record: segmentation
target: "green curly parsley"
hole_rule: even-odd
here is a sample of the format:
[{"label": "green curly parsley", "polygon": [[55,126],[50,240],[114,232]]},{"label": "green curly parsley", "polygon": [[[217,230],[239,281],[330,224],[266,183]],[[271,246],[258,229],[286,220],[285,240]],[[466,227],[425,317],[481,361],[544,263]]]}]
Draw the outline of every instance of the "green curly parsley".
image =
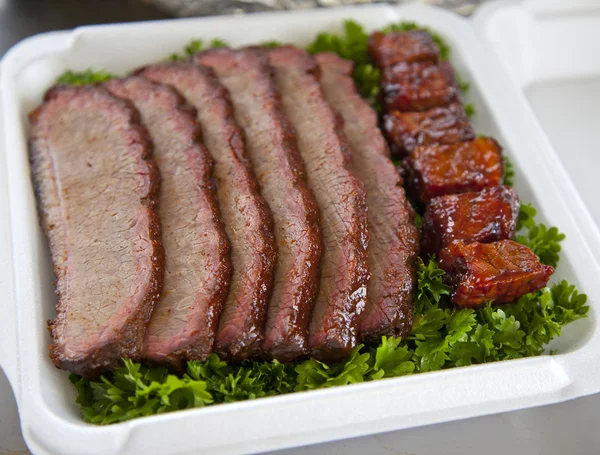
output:
[{"label": "green curly parsley", "polygon": [[82,72],[66,71],[57,79],[57,83],[61,84],[78,85],[91,85],[103,82],[115,77],[114,75],[103,70],[95,71],[91,69],[88,69]]},{"label": "green curly parsley", "polygon": [[514,178],[515,174],[514,170],[514,166],[511,159],[506,155],[503,156],[504,162],[504,177],[503,184],[510,187],[514,186]]},{"label": "green curly parsley", "polygon": [[556,227],[552,227],[548,228],[545,224],[536,222],[535,218],[537,214],[536,209],[530,204],[522,204],[520,210],[517,228],[519,232],[516,238],[517,242],[527,246],[536,253],[542,263],[556,267],[558,264],[561,247],[560,243],[565,239],[565,234],[561,233]]},{"label": "green curly parsley", "polygon": [[[174,61],[185,60],[191,57],[195,54],[205,49],[203,40],[197,39],[193,39],[189,44],[185,46],[183,53],[174,53],[169,56],[166,60]],[[229,45],[226,41],[217,38],[210,41],[208,47],[208,48],[212,48],[229,47]]]},{"label": "green curly parsley", "polygon": [[[346,360],[331,365],[312,359],[284,364],[277,362],[246,361],[241,363],[227,363],[213,353],[205,362],[189,361],[182,376],[171,374],[164,368],[145,366],[125,359],[122,366],[94,381],[71,374],[70,379],[78,391],[77,402],[87,423],[109,424],[146,416],[186,409],[369,381],[449,368],[539,355],[545,352],[545,346],[561,333],[563,327],[573,321],[585,317],[589,309],[586,296],[564,281],[523,296],[514,303],[496,306],[487,304],[477,309],[459,309],[450,304],[450,288],[443,283],[444,272],[433,259],[426,263],[419,259],[414,304],[414,320],[412,330],[406,339],[383,337],[379,346],[357,346]],[[308,48],[309,52],[332,51],[355,62],[354,78],[364,97],[377,107],[380,74],[368,61],[367,43],[368,37],[361,26],[351,21],[345,21],[343,37],[322,32]],[[536,222],[536,210],[529,204],[522,204],[519,217],[517,241],[531,247],[544,263],[557,266],[563,233]],[[84,73],[66,73],[61,78],[64,83],[95,83],[112,77],[106,72],[95,73],[89,70]],[[174,59],[186,58],[204,48],[202,42],[196,39],[188,45],[183,56],[175,54]],[[448,58],[451,51],[440,36],[433,34],[443,60]],[[384,31],[407,30],[422,28],[412,22],[388,26]],[[505,163],[505,184],[512,185],[515,173],[508,158]],[[227,44],[219,40],[211,42],[211,46]],[[461,87],[466,90],[469,85],[461,81]]]}]

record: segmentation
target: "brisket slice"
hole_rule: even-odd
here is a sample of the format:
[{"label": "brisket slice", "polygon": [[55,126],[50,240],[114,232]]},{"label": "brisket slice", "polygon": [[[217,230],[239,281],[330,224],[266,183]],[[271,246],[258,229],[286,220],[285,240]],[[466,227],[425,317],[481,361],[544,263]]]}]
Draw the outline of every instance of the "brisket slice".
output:
[{"label": "brisket slice", "polygon": [[204,141],[215,162],[214,169],[221,214],[231,245],[231,259],[233,270],[230,290],[221,317],[214,350],[227,359],[242,360],[261,351],[268,300],[271,291],[276,254],[269,208],[259,193],[257,182],[246,154],[242,132],[235,121],[227,92],[219,83],[211,69],[189,62],[154,64],[138,71],[143,77],[175,87],[198,110],[198,119]]},{"label": "brisket slice", "polygon": [[353,63],[334,54],[327,53],[316,55],[321,71],[321,85],[325,98],[341,115],[344,121],[344,129],[352,150],[352,169],[364,184],[367,194],[369,241],[368,252],[368,265],[371,276],[367,289],[367,303],[360,320],[360,336],[364,341],[379,342],[382,335],[395,336],[406,336],[412,325],[412,301],[416,278],[416,264],[419,242],[418,230],[415,225],[414,212],[406,198],[402,180],[390,158],[390,152],[378,127],[376,113],[357,92],[352,76]]},{"label": "brisket slice", "polygon": [[454,70],[450,63],[446,62],[434,64],[428,62],[406,63],[402,62],[382,70],[381,86],[383,94],[383,100],[387,111],[397,110],[402,111],[426,111],[432,108],[446,106],[453,102],[460,100],[458,84],[455,77]]},{"label": "brisket slice", "polygon": [[266,56],[256,50],[235,51],[228,49],[214,49],[196,55],[195,61],[213,68],[222,83],[229,91],[237,122],[243,128],[248,152],[260,185],[261,193],[271,209],[278,252],[273,292],[269,303],[264,345],[264,350],[272,357],[283,362],[307,353],[308,328],[315,296],[318,288],[321,242],[318,224],[318,210],[314,197],[307,184],[303,163],[297,148],[294,130],[283,113],[280,101]]},{"label": "brisket slice", "polygon": [[319,85],[319,69],[316,60],[304,51],[290,46],[269,50],[270,61],[275,70],[276,79],[285,111],[296,131],[299,149],[306,166],[308,182],[315,195],[320,211],[320,225],[323,241],[323,250],[321,262],[321,278],[310,329],[309,346],[315,359],[332,360],[346,357],[357,344],[358,319],[365,305],[368,276],[366,251],[368,240],[365,186],[348,170],[351,151],[342,128],[342,122],[324,98]]},{"label": "brisket slice", "polygon": [[375,32],[369,37],[368,48],[370,57],[378,68],[383,69],[390,67],[401,62],[411,63],[416,62],[424,62],[437,63],[439,59],[439,50],[432,37],[428,32],[420,30],[413,30],[409,31],[384,33],[380,32]]},{"label": "brisket slice", "polygon": [[211,352],[220,315],[229,284],[231,273],[229,254],[230,250],[223,224],[220,220],[215,189],[211,177],[213,163],[206,149],[201,142],[194,109],[186,105],[182,97],[171,88],[139,77],[130,77],[125,79],[108,81],[105,85],[114,95],[131,100],[137,108],[154,144],[154,158],[162,176],[159,206],[166,257],[163,295],[156,304],[146,336],[144,357],[153,362],[173,364],[179,367],[183,360],[204,360]]},{"label": "brisket slice", "polygon": [[501,146],[492,138],[482,136],[472,141],[445,145],[416,146],[402,163],[407,171],[407,182],[409,190],[414,198],[427,205],[432,198],[449,194],[480,191],[484,188],[500,186],[504,176],[502,150]]},{"label": "brisket slice", "polygon": [[445,107],[437,107],[424,112],[406,112],[392,111],[383,115],[382,126],[390,145],[393,154],[397,156],[404,156],[418,145],[446,144],[474,140],[475,136],[472,126],[465,112],[463,105],[459,102],[455,102]]},{"label": "brisket slice", "polygon": [[460,307],[475,308],[488,302],[499,303],[509,303],[530,292],[534,292],[542,288],[546,285],[554,271],[553,267],[541,263],[535,253],[528,247],[510,240],[502,240],[486,244],[476,242],[467,244],[457,240],[440,251],[439,260],[439,265],[445,272],[444,281],[454,288],[451,298],[452,302]]},{"label": "brisket slice", "polygon": [[159,175],[151,156],[151,144],[144,129],[140,126],[137,112],[130,103],[112,96],[108,91],[99,87],[58,86],[48,92],[42,105],[31,115],[30,152],[32,175],[37,195],[42,226],[48,238],[56,276],[57,316],[49,325],[53,340],[49,354],[56,365],[71,372],[92,377],[119,365],[122,358],[140,359],[147,325],[162,286],[163,270],[163,250],[160,240],[160,226],[156,209]]},{"label": "brisket slice", "polygon": [[477,242],[484,243],[513,238],[515,234],[520,205],[517,193],[511,188],[504,186],[485,188],[479,192],[470,192],[459,194],[453,194],[437,197],[431,200],[424,214],[422,225],[421,252],[424,256],[436,254],[443,248],[458,240],[467,243]]}]

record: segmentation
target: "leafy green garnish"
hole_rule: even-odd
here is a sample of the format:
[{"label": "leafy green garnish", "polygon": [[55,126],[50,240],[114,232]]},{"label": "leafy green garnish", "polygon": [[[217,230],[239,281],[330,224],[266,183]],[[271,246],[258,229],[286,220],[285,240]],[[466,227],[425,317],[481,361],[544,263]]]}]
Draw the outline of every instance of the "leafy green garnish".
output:
[{"label": "leafy green garnish", "polygon": [[468,118],[471,118],[475,116],[476,112],[476,110],[473,104],[471,103],[467,103],[465,106],[465,112]]},{"label": "leafy green garnish", "polygon": [[456,74],[456,79],[460,89],[463,94],[465,94],[469,91],[470,87],[470,83],[465,80],[457,73]]},{"label": "leafy green garnish", "polygon": [[281,42],[276,40],[267,40],[269,41],[265,41],[259,44],[259,46],[273,48],[279,47],[284,45],[285,44]]},{"label": "leafy green garnish", "polygon": [[503,183],[504,185],[512,187],[514,184],[514,178],[515,174],[514,170],[514,166],[511,159],[506,155],[503,156],[504,162],[504,176]]},{"label": "leafy green garnish", "polygon": [[210,45],[209,47],[214,48],[224,48],[229,47],[229,45],[225,40],[216,38],[218,39],[215,39],[211,40]]},{"label": "leafy green garnish", "polygon": [[516,238],[517,242],[527,246],[537,255],[542,263],[556,267],[559,261],[559,254],[561,250],[561,243],[565,238],[565,234],[561,233],[556,227],[552,227],[548,228],[545,224],[536,222],[535,218],[537,214],[536,209],[530,204],[521,204],[517,227],[519,232]]},{"label": "leafy green garnish", "polygon": [[104,70],[95,71],[91,69],[88,69],[82,72],[66,71],[57,79],[57,83],[61,84],[78,85],[91,85],[103,82],[112,78],[116,77],[116,76]]},{"label": "leafy green garnish", "polygon": [[353,75],[361,95],[365,98],[378,110],[380,109],[378,100],[380,76],[379,70],[373,66],[370,62],[368,51],[368,42],[369,36],[364,30],[362,26],[351,20],[344,21],[344,33],[340,36],[329,33],[319,33],[314,41],[307,47],[307,51],[312,54],[323,52],[334,52],[343,58],[351,60],[355,63]]},{"label": "leafy green garnish", "polygon": [[[184,48],[184,52],[180,54],[176,53],[171,54],[167,59],[173,61],[185,60],[191,57],[195,54],[205,49],[203,41],[199,39],[192,39]],[[210,48],[229,47],[229,44],[225,41],[221,39],[216,38],[211,40],[208,46]]]}]

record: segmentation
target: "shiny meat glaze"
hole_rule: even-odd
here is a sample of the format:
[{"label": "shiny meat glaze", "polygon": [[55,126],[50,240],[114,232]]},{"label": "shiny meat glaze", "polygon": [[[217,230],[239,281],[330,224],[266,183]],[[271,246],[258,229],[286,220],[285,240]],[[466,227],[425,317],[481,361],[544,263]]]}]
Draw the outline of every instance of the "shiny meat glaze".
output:
[{"label": "shiny meat glaze", "polygon": [[74,373],[92,377],[121,364],[121,358],[140,359],[147,325],[162,286],[163,272],[163,250],[160,240],[160,225],[155,207],[159,185],[159,174],[151,158],[151,145],[134,108],[127,102],[114,97],[107,91],[98,87],[58,86],[46,93],[44,103],[31,115],[30,154],[33,180],[36,189],[42,225],[48,238],[56,276],[57,316],[49,325],[53,340],[50,350],[52,360],[59,367]]},{"label": "shiny meat glaze", "polygon": [[406,336],[412,326],[412,301],[416,278],[416,264],[419,242],[419,237],[414,218],[414,211],[407,200],[400,176],[392,163],[387,145],[377,125],[377,114],[357,92],[352,75],[353,63],[328,53],[316,55],[321,71],[321,85],[325,98],[343,118],[345,133],[352,149],[352,170],[363,183],[367,192],[369,242],[368,251],[368,265],[371,276],[367,288],[367,303],[360,320],[359,330],[362,340],[379,343],[382,335],[395,336]]},{"label": "shiny meat glaze", "polygon": [[269,57],[274,69],[285,112],[296,130],[299,150],[305,162],[309,186],[315,195],[320,211],[320,225],[323,241],[320,288],[317,297],[310,329],[309,344],[313,356],[318,359],[333,360],[346,357],[357,343],[358,317],[365,305],[368,276],[366,251],[368,240],[365,190],[361,182],[352,175],[348,168],[351,153],[342,129],[341,121],[323,97],[319,84],[317,61],[303,50],[289,46],[285,46],[269,51]]},{"label": "shiny meat glaze", "polygon": [[428,62],[406,63],[402,62],[390,67],[385,67],[382,71],[381,85],[385,107],[389,111],[396,109],[400,111],[424,111],[436,107],[445,106],[452,102],[459,100],[459,90],[452,67],[447,61],[436,65]]},{"label": "shiny meat glaze", "polygon": [[404,156],[417,145],[448,144],[472,140],[476,137],[474,131],[461,103],[455,102],[446,107],[437,107],[424,112],[405,112],[393,111],[383,115],[382,127],[388,140],[393,154],[397,156]]},{"label": "shiny meat glaze", "polygon": [[447,195],[432,199],[423,217],[421,247],[423,255],[437,254],[439,250],[456,240],[460,240],[465,243],[479,242],[484,243],[513,238],[515,234],[520,205],[518,197],[514,189],[504,186],[483,189],[481,192],[472,192],[454,195]]},{"label": "shiny meat glaze", "polygon": [[195,55],[195,61],[213,68],[222,84],[229,90],[237,122],[244,130],[248,154],[252,161],[262,194],[269,205],[274,219],[274,229],[278,252],[273,291],[270,301],[263,347],[270,357],[286,362],[307,352],[308,328],[319,280],[319,262],[322,248],[318,224],[318,211],[315,199],[306,182],[304,166],[296,145],[295,133],[284,114],[266,56],[259,49],[239,51],[227,49],[214,49]]},{"label": "shiny meat glaze", "polygon": [[484,188],[498,186],[503,182],[503,162],[501,148],[494,139],[486,137],[480,137],[473,141],[446,145],[437,145],[419,146],[413,149],[404,161],[409,189],[416,199],[425,204],[429,203],[432,198],[449,194],[478,191]]},{"label": "shiny meat glaze", "polygon": [[156,304],[146,335],[144,358],[152,362],[181,366],[183,360],[204,360],[211,353],[219,318],[228,289],[231,272],[229,243],[219,213],[215,189],[211,179],[212,161],[200,139],[195,110],[186,105],[182,97],[171,88],[139,77],[130,77],[125,79],[108,81],[105,85],[115,96],[129,99],[137,108],[154,144],[153,155],[162,177],[158,209],[162,224],[162,237],[166,255],[163,294]]},{"label": "shiny meat glaze", "polygon": [[268,299],[270,295],[273,279],[273,269],[276,258],[271,215],[266,203],[259,193],[258,186],[249,160],[246,155],[242,132],[235,122],[227,92],[218,82],[213,72],[208,68],[188,62],[154,64],[138,71],[143,77],[175,87],[198,110],[198,121],[201,127],[203,140],[215,161],[214,171],[221,214],[231,246],[231,259],[233,270],[230,290],[222,313],[214,349],[224,358],[242,360],[260,351],[263,339]]},{"label": "shiny meat glaze", "polygon": [[439,258],[439,265],[446,273],[444,280],[454,288],[451,299],[454,304],[463,307],[476,307],[491,301],[495,303],[511,303],[524,294],[536,291],[544,287],[555,270],[550,266],[541,264],[533,251],[526,246],[517,243],[511,240],[502,240],[487,244],[477,243],[465,244],[459,241],[453,243],[441,250]]},{"label": "shiny meat glaze", "polygon": [[410,63],[417,62],[424,62],[437,63],[439,59],[439,51],[430,34],[424,31],[418,30],[386,33],[378,32],[373,33],[369,38],[368,47],[369,54],[377,67],[382,68],[391,67],[397,63],[404,62]]}]

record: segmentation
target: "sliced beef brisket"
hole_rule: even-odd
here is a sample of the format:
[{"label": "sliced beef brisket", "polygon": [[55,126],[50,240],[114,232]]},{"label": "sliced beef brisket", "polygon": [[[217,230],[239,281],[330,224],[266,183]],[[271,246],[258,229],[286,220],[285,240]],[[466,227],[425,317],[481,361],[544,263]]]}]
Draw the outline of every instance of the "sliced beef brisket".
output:
[{"label": "sliced beef brisket", "polygon": [[319,280],[319,263],[321,252],[321,242],[318,224],[318,211],[315,199],[307,184],[303,163],[296,145],[295,132],[283,112],[280,101],[266,56],[257,49],[236,50],[224,49],[214,49],[196,55],[195,60],[214,69],[220,81],[229,91],[237,122],[244,130],[248,154],[252,161],[262,194],[271,209],[278,252],[273,292],[270,300],[265,334],[264,349],[272,357],[282,361],[288,361],[307,352],[308,327]]},{"label": "sliced beef brisket", "polygon": [[242,360],[260,351],[263,342],[267,303],[271,290],[273,278],[273,269],[276,258],[271,216],[268,206],[259,193],[258,185],[249,160],[246,155],[242,132],[235,121],[227,92],[209,68],[189,62],[179,62],[152,65],[136,72],[143,77],[175,87],[198,110],[198,119],[204,141],[215,162],[214,170],[222,219],[231,244],[231,257],[233,272],[230,290],[222,313],[214,350],[227,359]]},{"label": "sliced beef brisket", "polygon": [[321,71],[321,85],[325,98],[340,114],[344,121],[344,129],[352,150],[352,169],[364,184],[367,194],[369,240],[368,253],[368,265],[371,276],[367,289],[367,303],[360,321],[360,335],[363,340],[378,343],[382,335],[405,336],[412,326],[412,300],[416,277],[416,264],[419,242],[417,229],[414,218],[415,214],[406,197],[401,178],[390,158],[390,152],[378,127],[376,113],[357,92],[352,75],[353,63],[330,53],[316,55]]},{"label": "sliced beef brisket", "polygon": [[299,150],[305,162],[309,186],[315,195],[320,211],[320,225],[323,241],[323,251],[321,262],[320,283],[310,329],[309,346],[314,357],[323,360],[332,360],[346,357],[357,343],[358,320],[365,303],[368,277],[366,252],[368,241],[366,203],[366,193],[363,185],[348,169],[351,152],[342,128],[341,120],[323,97],[319,83],[319,69],[316,60],[303,50],[289,46],[285,46],[269,51],[268,55],[275,72],[276,79],[285,112],[296,130]]},{"label": "sliced beef brisket", "polygon": [[87,376],[94,376],[121,363],[121,358],[140,359],[147,325],[162,285],[163,271],[163,250],[160,239],[160,226],[155,206],[159,184],[159,175],[151,156],[151,145],[146,132],[140,125],[138,113],[130,103],[115,97],[101,87],[58,86],[47,92],[43,105],[31,115],[30,154],[42,225],[48,238],[57,280],[56,289],[59,298],[56,318],[50,325],[53,341],[50,348],[52,360],[58,367]]},{"label": "sliced beef brisket", "polygon": [[114,79],[105,84],[114,95],[131,100],[137,108],[154,144],[153,155],[162,177],[159,201],[159,214],[161,218],[163,243],[166,255],[163,294],[156,304],[146,336],[144,357],[150,361],[177,365],[186,360],[205,360],[212,350],[219,318],[228,289],[231,273],[229,244],[219,213],[214,185],[211,180],[212,160],[200,139],[195,110],[186,104],[181,96],[171,88],[136,76],[123,79]]}]

